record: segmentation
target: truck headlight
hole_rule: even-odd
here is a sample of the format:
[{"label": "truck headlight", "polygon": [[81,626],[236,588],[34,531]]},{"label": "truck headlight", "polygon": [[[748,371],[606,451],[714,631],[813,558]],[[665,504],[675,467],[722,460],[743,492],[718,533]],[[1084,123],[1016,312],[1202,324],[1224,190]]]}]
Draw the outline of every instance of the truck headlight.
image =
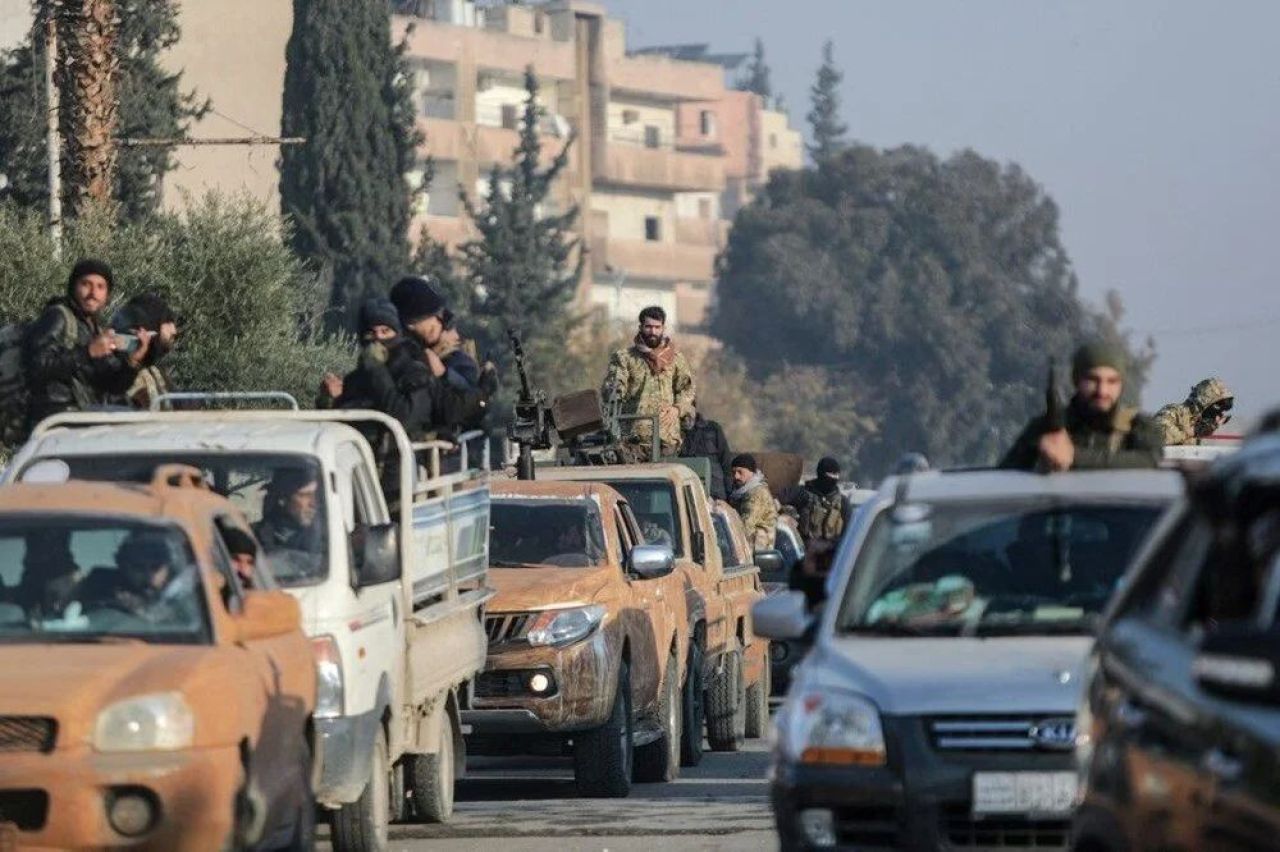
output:
[{"label": "truck headlight", "polygon": [[194,739],[195,720],[190,708],[182,696],[175,692],[139,696],[121,701],[107,707],[97,717],[93,741],[94,748],[101,752],[171,751],[190,747]]},{"label": "truck headlight", "polygon": [[868,700],[854,695],[829,692],[803,691],[788,702],[790,706],[784,718],[779,720],[779,744],[783,754],[790,760],[810,765],[882,766],[886,762],[884,738],[878,709]]},{"label": "truck headlight", "polygon": [[344,677],[340,649],[334,636],[326,635],[312,638],[311,642],[316,664],[317,684],[316,704],[313,716],[317,718],[336,718],[344,715]]},{"label": "truck headlight", "polygon": [[541,613],[537,616],[527,634],[527,640],[531,645],[550,646],[566,645],[583,640],[592,634],[601,623],[606,613],[605,607],[595,605],[568,609],[554,610]]}]

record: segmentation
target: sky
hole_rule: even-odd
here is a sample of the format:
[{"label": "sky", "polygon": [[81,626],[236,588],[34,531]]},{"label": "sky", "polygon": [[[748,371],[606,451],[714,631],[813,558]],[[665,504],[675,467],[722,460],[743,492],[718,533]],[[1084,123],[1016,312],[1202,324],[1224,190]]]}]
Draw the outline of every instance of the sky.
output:
[{"label": "sky", "polygon": [[881,147],[920,143],[944,155],[966,148],[997,160],[1018,162],[1060,205],[1063,237],[1087,299],[1100,306],[1106,290],[1117,289],[1127,307],[1126,323],[1138,336],[1153,335],[1159,357],[1142,400],[1148,408],[1183,399],[1195,380],[1220,374],[1237,394],[1237,424],[1280,404],[1280,301],[1280,49],[1280,3],[1270,0],[1230,0],[1221,3],[1163,0],[789,0],[604,0],[610,14],[627,20],[629,46],[708,42],[716,52],[750,51],[755,36],[763,37],[775,88],[785,96],[795,126],[802,126],[823,40],[832,37],[843,78],[843,114],[853,139]]}]

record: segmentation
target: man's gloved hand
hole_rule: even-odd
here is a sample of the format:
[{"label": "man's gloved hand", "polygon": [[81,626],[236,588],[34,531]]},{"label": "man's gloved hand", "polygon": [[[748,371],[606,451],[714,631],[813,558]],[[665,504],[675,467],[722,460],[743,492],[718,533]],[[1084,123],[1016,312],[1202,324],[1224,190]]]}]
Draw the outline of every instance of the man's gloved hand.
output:
[{"label": "man's gloved hand", "polygon": [[360,357],[362,366],[385,365],[389,357],[389,353],[386,346],[380,342],[373,342],[363,347]]}]

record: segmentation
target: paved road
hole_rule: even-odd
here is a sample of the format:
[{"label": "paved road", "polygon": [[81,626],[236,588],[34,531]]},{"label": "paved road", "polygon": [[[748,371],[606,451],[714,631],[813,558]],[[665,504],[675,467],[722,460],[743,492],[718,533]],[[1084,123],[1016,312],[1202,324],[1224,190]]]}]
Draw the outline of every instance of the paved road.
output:
[{"label": "paved road", "polygon": [[764,779],[768,761],[764,741],[752,741],[738,754],[707,754],[700,767],[682,770],[682,777],[673,784],[636,785],[626,800],[581,799],[576,794],[570,761],[539,758],[471,758],[468,778],[460,783],[455,813],[450,823],[442,826],[410,825],[392,827],[392,850],[499,850],[503,852],[566,852],[584,850],[619,852],[652,852],[656,849],[712,850],[777,850]]}]

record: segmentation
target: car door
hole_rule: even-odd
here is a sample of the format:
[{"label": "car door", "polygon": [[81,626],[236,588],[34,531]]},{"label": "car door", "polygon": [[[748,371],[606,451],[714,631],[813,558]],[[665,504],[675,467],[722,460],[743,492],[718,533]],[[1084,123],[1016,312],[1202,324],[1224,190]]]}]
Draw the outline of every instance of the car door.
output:
[{"label": "car door", "polygon": [[1092,793],[1103,799],[1135,849],[1199,850],[1199,833],[1211,795],[1211,784],[1201,769],[1202,759],[1211,746],[1210,735],[1197,709],[1199,691],[1191,675],[1197,642],[1189,627],[1200,577],[1208,557],[1211,532],[1203,521],[1188,514],[1173,525],[1167,537],[1138,570],[1137,580],[1099,643],[1099,671],[1090,695],[1097,739],[1089,782]]},{"label": "car door", "polygon": [[647,712],[655,708],[659,692],[660,668],[665,659],[659,631],[664,629],[662,625],[662,608],[659,603],[660,589],[651,581],[641,579],[627,571],[631,551],[640,540],[634,529],[628,526],[624,513],[626,504],[620,504],[613,509],[611,523],[617,544],[619,569],[624,573],[629,600],[625,608],[631,615],[628,631],[632,641],[632,666],[631,677],[634,706],[638,712]]},{"label": "car door", "polygon": [[[714,530],[707,529],[706,520],[710,515],[709,508],[692,484],[684,484],[682,488],[682,502],[690,537],[690,552],[701,556],[701,560],[696,564],[706,617],[706,652],[709,660],[727,649],[731,634],[730,616],[727,597],[720,588],[724,564],[714,540]],[[698,541],[702,542],[700,555],[696,550]]]}]

